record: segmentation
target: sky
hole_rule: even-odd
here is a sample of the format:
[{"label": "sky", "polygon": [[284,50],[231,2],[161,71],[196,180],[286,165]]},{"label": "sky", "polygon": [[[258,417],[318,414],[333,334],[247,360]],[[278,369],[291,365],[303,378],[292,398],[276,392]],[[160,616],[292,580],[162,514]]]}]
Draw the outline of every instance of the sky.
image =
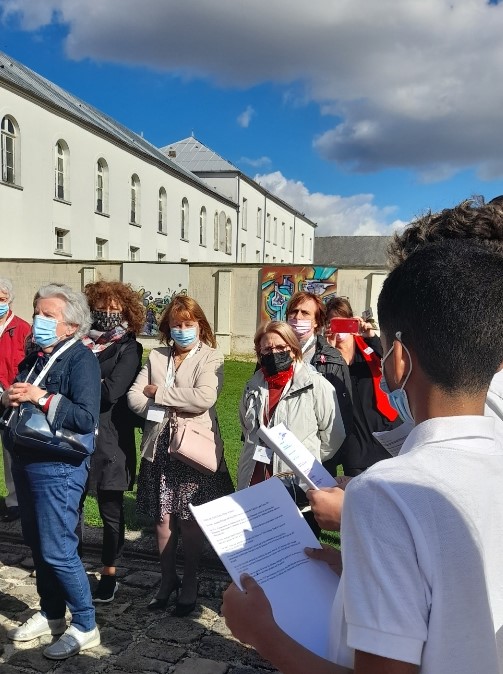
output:
[{"label": "sky", "polygon": [[495,0],[316,0],[301,3],[288,0],[114,0],[0,0],[0,50],[106,113],[160,147],[192,135],[319,224],[316,235],[388,235],[425,211],[445,209],[474,194],[489,198],[503,193],[503,6]]}]

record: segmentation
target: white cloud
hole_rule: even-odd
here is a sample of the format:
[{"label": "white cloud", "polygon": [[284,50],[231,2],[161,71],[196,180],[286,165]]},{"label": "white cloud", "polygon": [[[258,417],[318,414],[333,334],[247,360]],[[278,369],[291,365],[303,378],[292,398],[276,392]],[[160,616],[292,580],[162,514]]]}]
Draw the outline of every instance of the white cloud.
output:
[{"label": "white cloud", "polygon": [[[313,140],[316,150],[324,157],[354,172],[371,172],[390,167],[409,167],[421,173],[424,181],[439,180],[466,167],[475,167],[482,178],[503,176],[501,121],[503,62],[503,6],[483,0],[339,0],[316,0],[292,5],[291,0],[257,0],[249,4],[218,0],[146,0],[139,13],[136,0],[121,0],[119,12],[116,3],[79,0],[0,0],[0,10],[5,21],[19,20],[28,31],[55,21],[67,26],[66,53],[73,59],[88,58],[148,66],[187,77],[203,77],[223,86],[244,88],[270,81],[285,87],[284,101],[315,101],[326,118],[326,130]],[[250,123],[245,110],[242,121]]]},{"label": "white cloud", "polygon": [[252,117],[256,114],[254,108],[249,104],[244,111],[237,117],[237,124],[243,128],[248,128],[250,124]]},{"label": "white cloud", "polygon": [[341,235],[388,235],[407,224],[403,221],[393,218],[393,214],[396,209],[392,206],[380,208],[373,203],[374,195],[370,194],[362,194],[346,197],[333,194],[325,194],[317,192],[311,193],[302,182],[286,179],[281,172],[277,171],[269,174],[257,175],[253,178],[269,191],[290,204],[309,218],[317,223],[316,236]]},{"label": "white cloud", "polygon": [[248,165],[254,168],[258,168],[268,166],[272,163],[270,158],[266,156],[262,156],[254,159],[242,156],[238,161],[237,164],[243,164]]}]

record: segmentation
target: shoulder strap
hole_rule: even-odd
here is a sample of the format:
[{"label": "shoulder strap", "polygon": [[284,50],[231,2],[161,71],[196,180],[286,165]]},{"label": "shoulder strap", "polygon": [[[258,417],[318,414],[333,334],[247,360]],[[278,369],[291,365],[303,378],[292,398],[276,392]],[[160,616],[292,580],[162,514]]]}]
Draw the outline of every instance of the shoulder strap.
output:
[{"label": "shoulder strap", "polygon": [[126,348],[127,348],[128,342],[126,341],[121,344],[117,352],[115,360],[115,365],[119,361]]}]

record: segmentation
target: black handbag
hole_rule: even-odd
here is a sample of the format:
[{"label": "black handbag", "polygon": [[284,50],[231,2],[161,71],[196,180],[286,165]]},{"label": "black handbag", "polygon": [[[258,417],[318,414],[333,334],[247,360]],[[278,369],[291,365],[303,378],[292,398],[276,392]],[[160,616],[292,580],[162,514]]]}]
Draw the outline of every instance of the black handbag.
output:
[{"label": "black handbag", "polygon": [[96,431],[85,434],[80,434],[64,428],[54,431],[51,428],[44,413],[38,407],[31,403],[22,403],[10,418],[4,422],[3,434],[5,443],[8,449],[15,447],[16,451],[26,449],[33,450],[40,453],[41,459],[47,455],[52,458],[64,461],[81,461],[92,454],[95,448]]}]

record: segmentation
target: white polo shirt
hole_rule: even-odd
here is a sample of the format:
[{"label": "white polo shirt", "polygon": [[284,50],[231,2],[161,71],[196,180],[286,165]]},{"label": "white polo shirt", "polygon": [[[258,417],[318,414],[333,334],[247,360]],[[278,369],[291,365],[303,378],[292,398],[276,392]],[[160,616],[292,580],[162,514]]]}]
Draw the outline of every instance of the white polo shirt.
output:
[{"label": "white polo shirt", "polygon": [[397,457],[376,464],[350,482],[346,490],[341,529],[344,570],[333,610],[331,659],[340,664],[352,666],[347,647],[419,665],[421,674],[503,674],[503,447],[494,440],[494,418],[467,416],[431,419],[414,427]]},{"label": "white polo shirt", "polygon": [[495,374],[491,382],[487,395],[485,409],[485,416],[492,416],[499,420],[500,424],[500,429],[502,428],[503,420],[503,369]]}]

